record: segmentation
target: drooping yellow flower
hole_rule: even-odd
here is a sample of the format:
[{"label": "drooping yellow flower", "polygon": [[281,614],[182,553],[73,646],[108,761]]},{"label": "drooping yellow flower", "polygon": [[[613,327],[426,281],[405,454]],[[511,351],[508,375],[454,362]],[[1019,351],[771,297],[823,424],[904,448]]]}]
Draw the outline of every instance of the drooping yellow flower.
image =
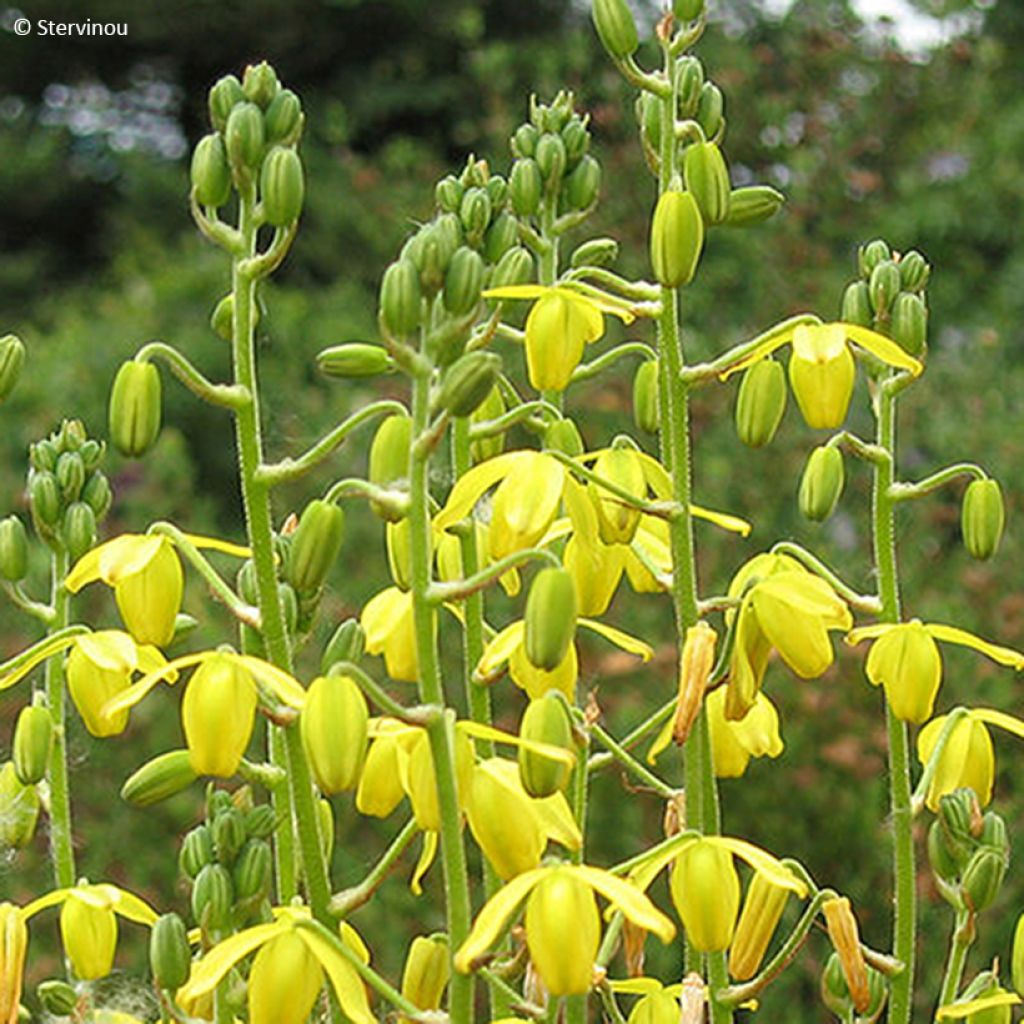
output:
[{"label": "drooping yellow flower", "polygon": [[670,891],[673,903],[692,946],[701,952],[720,952],[726,950],[732,941],[740,905],[740,885],[731,850],[702,836],[682,849],[672,865],[670,879]]},{"label": "drooping yellow flower", "polygon": [[151,927],[159,917],[147,903],[135,895],[110,883],[92,884],[83,882],[73,887],[55,890],[28,904],[22,912],[26,919],[48,907],[61,905],[60,930],[65,952],[77,977],[83,980],[93,980],[104,977],[111,972],[118,936],[117,915],[130,921]]},{"label": "drooping yellow flower", "polygon": [[888,365],[908,372],[916,378],[923,370],[923,364],[908,354],[894,341],[870,329],[849,323],[836,322],[811,324],[804,323],[767,333],[764,342],[719,374],[721,381],[762,360],[787,343],[792,343],[792,354],[789,365],[790,382],[805,421],[811,428],[834,428],[840,426],[846,417],[855,379],[855,365],[850,345],[859,346]]},{"label": "drooping yellow flower", "polygon": [[390,587],[377,594],[364,606],[360,621],[365,634],[365,648],[368,654],[383,654],[388,675],[395,681],[414,682],[419,678],[412,592]]},{"label": "drooping yellow flower", "polygon": [[0,903],[0,1024],[17,1024],[19,1017],[19,1008],[28,941],[28,936],[25,911],[21,908],[7,901]]},{"label": "drooping yellow flower", "polygon": [[897,718],[916,724],[924,723],[931,716],[941,680],[942,666],[937,640],[956,644],[974,649],[1000,664],[1021,671],[1024,667],[1024,655],[1011,649],[992,644],[962,629],[940,624],[925,624],[915,619],[905,623],[880,623],[852,630],[845,639],[848,644],[855,645],[866,639],[874,640],[865,668],[868,679],[874,685],[883,685],[889,705]]},{"label": "drooping yellow flower", "polygon": [[626,1024],[680,1024],[680,997],[683,987],[680,982],[665,987],[659,980],[649,977],[633,977],[625,979],[609,981],[612,992],[640,996],[630,1011]]},{"label": "drooping yellow flower", "polygon": [[586,345],[602,337],[605,329],[604,314],[614,315],[627,324],[636,319],[625,305],[609,297],[604,300],[580,293],[567,286],[513,285],[484,291],[483,297],[501,299],[536,299],[528,315],[525,327],[525,342],[528,374],[531,385],[538,390],[563,391],[569,384],[572,374],[582,359]]},{"label": "drooping yellow flower", "polygon": [[188,1013],[205,997],[209,995],[236,963],[258,949],[248,978],[249,1024],[301,1024],[307,1019],[327,976],[345,1016],[355,1024],[374,1024],[364,985],[352,963],[338,947],[343,944],[365,962],[369,959],[365,945],[351,926],[343,923],[341,938],[336,938],[312,920],[307,907],[279,907],[274,910],[275,921],[246,929],[229,937],[212,948],[193,967],[188,982],[177,992],[177,1000]]},{"label": "drooping yellow flower", "polygon": [[751,879],[730,949],[728,965],[730,974],[739,981],[749,980],[757,973],[769,944],[774,934],[789,896],[789,890],[779,886],[760,872],[755,871]]},{"label": "drooping yellow flower", "polygon": [[[976,709],[969,712],[953,725],[940,756],[926,794],[926,806],[934,812],[938,811],[941,797],[963,787],[968,787],[974,791],[981,806],[987,806],[991,802],[995,773],[995,758],[993,744],[984,719],[978,712],[984,709]],[[930,760],[949,716],[943,715],[932,720],[920,732],[917,739],[918,760],[925,766]]]},{"label": "drooping yellow flower", "polygon": [[780,735],[778,713],[769,698],[759,691],[754,703],[743,718],[737,721],[727,719],[725,711],[728,689],[720,687],[709,694],[705,702],[711,739],[712,765],[718,778],[735,778],[743,775],[751,758],[768,757],[775,759],[785,749]]},{"label": "drooping yellow flower", "polygon": [[104,715],[113,715],[138,703],[160,682],[174,683],[179,669],[199,666],[190,679],[182,702],[181,717],[191,765],[196,774],[229,777],[236,772],[250,740],[261,688],[290,708],[300,711],[305,704],[305,691],[295,679],[279,668],[261,659],[228,651],[205,651],[179,657],[150,672],[137,682],[107,701],[102,710]]},{"label": "drooping yellow flower", "polygon": [[601,869],[583,865],[559,865],[538,868],[518,875],[499,890],[480,911],[468,937],[456,954],[454,963],[459,972],[468,973],[474,969],[476,962],[494,943],[525,900],[527,945],[533,963],[549,993],[556,996],[586,993],[591,987],[594,963],[600,942],[600,918],[594,893],[600,893],[629,920],[648,931],[654,932],[664,942],[670,942],[676,932],[672,923],[636,886]]}]

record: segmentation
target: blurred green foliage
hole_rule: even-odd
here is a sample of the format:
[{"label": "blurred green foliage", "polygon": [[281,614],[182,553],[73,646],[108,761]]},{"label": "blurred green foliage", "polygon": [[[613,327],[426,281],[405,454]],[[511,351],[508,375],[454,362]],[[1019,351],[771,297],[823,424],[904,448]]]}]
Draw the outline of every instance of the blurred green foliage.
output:
[{"label": "blurred green foliage", "polygon": [[[197,238],[186,208],[188,147],[202,131],[206,88],[221,74],[266,56],[304,100],[308,199],[298,243],[266,299],[260,328],[269,450],[295,454],[376,389],[318,380],[312,358],[325,345],[375,337],[376,279],[413,224],[431,213],[434,181],[475,151],[501,172],[530,91],[544,97],[568,85],[591,116],[604,173],[604,201],[591,227],[621,239],[623,271],[643,275],[653,187],[638,152],[631,96],[599,51],[584,9],[561,1],[321,0],[130,4],[124,0],[41,3],[32,18],[125,20],[128,37],[70,42],[0,33],[0,326],[25,338],[31,362],[5,409],[0,445],[0,514],[21,511],[27,444],[73,414],[102,434],[107,390],[118,363],[153,337],[174,342],[214,379],[226,372],[227,351],[207,322],[228,281],[225,262]],[[1024,218],[1024,11],[1015,0],[919,4],[968,26],[925,56],[908,56],[883,32],[868,32],[846,0],[797,0],[783,17],[767,14],[752,0],[713,0],[712,24],[698,52],[727,95],[727,151],[737,185],[764,180],[787,192],[785,213],[757,232],[715,233],[695,286],[685,293],[688,350],[699,359],[800,309],[833,317],[859,242],[881,235],[898,249],[917,248],[932,262],[930,369],[902,406],[901,445],[904,471],[919,477],[950,461],[977,459],[1005,484],[1011,528],[995,563],[974,565],[959,546],[959,493],[954,487],[903,510],[898,523],[907,613],[931,621],[953,621],[1006,644],[1024,646],[1020,468],[1024,463],[1024,253],[1019,226]],[[772,669],[788,752],[723,786],[726,828],[794,857],[852,896],[868,943],[884,948],[889,928],[885,753],[879,694],[864,684],[860,658],[843,654],[827,680],[808,685]],[[852,465],[838,514],[824,527],[799,521],[794,498],[804,457],[816,441],[791,410],[772,448],[741,453],[731,427],[735,382],[700,393],[695,405],[697,500],[751,518],[755,533],[745,542],[703,530],[701,576],[705,593],[720,592],[741,560],[781,537],[794,538],[831,559],[855,586],[867,589],[869,475]],[[74,794],[84,873],[128,880],[164,906],[175,894],[175,839],[199,811],[195,791],[146,812],[118,807],[112,794],[144,756],[180,743],[170,695],[137,709],[125,741],[96,743],[73,721]],[[240,514],[228,418],[196,402],[167,378],[164,432],[156,452],[140,464],[107,457],[116,498],[108,530],[142,530],[154,517],[238,537]],[[586,649],[583,672],[613,724],[626,728],[673,691],[673,656],[667,647],[641,672],[595,646]],[[610,773],[595,782],[593,859],[603,864],[632,852],[631,835],[657,836],[663,808]],[[384,580],[383,533],[366,509],[358,508],[317,638],[358,608]],[[369,934],[395,936],[374,955],[394,975],[411,932],[438,926],[398,882],[356,917]],[[962,701],[1016,707],[1010,681],[971,654],[947,653],[943,709]],[[335,881],[354,885],[396,825],[372,827],[339,798]],[[766,1019],[820,1020],[815,967],[825,952],[814,949],[764,995]],[[595,446],[620,427],[629,399],[628,377],[595,381],[579,397],[586,440]],[[936,990],[950,918],[923,875],[922,1003]],[[972,963],[1007,957],[1011,925],[1024,903],[1024,882],[1012,870],[997,909],[988,916]],[[624,627],[668,645],[671,615],[664,599],[625,596],[615,606]],[[1015,835],[1024,821],[1024,793],[1009,765],[1021,752],[997,737],[999,805]],[[42,839],[0,881],[45,886]],[[364,470],[366,435],[349,443],[329,464],[333,478]],[[0,655],[17,650],[34,635],[12,610],[4,613]],[[320,487],[312,483],[287,489],[275,510],[280,520]],[[0,700],[0,747],[6,747],[20,695]],[[680,965],[652,942],[648,965],[668,978]],[[213,602],[195,585],[186,607],[220,621]],[[114,621],[107,593],[88,595],[88,608]],[[867,427],[866,393],[857,392],[851,424]],[[33,566],[30,588],[45,586],[43,563]],[[439,895],[437,868],[427,897]]]}]

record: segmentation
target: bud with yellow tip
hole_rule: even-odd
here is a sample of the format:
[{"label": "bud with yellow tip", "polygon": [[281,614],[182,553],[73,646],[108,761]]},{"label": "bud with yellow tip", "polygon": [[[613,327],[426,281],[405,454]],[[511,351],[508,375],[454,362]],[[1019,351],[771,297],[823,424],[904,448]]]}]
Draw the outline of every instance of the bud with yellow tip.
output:
[{"label": "bud with yellow tip", "polygon": [[683,849],[673,864],[670,881],[671,897],[693,948],[702,952],[726,951],[732,941],[740,906],[740,884],[731,852],[702,838]]},{"label": "bud with yellow tip", "polygon": [[736,980],[743,981],[753,978],[759,968],[782,914],[789,896],[789,890],[777,885],[762,872],[754,871],[729,953],[729,972]]},{"label": "bud with yellow tip", "polygon": [[822,906],[830,939],[838,956],[843,976],[846,982],[854,1008],[859,1012],[865,1012],[871,1001],[871,994],[869,989],[866,964],[860,944],[858,926],[848,898],[839,897],[825,900]]}]

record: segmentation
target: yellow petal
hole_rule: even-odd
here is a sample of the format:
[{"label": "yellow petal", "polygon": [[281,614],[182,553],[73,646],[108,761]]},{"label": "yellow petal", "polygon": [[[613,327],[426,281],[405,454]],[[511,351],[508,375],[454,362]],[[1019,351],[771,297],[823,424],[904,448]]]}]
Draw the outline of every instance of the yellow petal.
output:
[{"label": "yellow petal", "polygon": [[475,466],[458,479],[452,489],[444,506],[432,522],[436,530],[444,530],[467,517],[482,495],[510,472],[512,468],[524,460],[535,457],[537,453],[532,451],[518,450],[499,455]]},{"label": "yellow petal", "polygon": [[550,286],[546,286],[535,284],[522,284],[518,285],[508,285],[496,288],[484,290],[481,294],[485,298],[510,299],[539,299],[551,290]]},{"label": "yellow petal", "polygon": [[468,736],[493,742],[507,744],[531,751],[545,757],[571,766],[575,764],[576,758],[572,752],[564,748],[524,738],[484,724],[469,720],[460,720],[455,727]]},{"label": "yellow petal", "polygon": [[524,457],[514,463],[494,493],[491,511],[491,520],[488,530],[488,548],[491,559],[497,560],[538,542],[548,530],[558,511],[566,475],[565,469],[557,460],[546,454],[537,452],[523,452]]},{"label": "yellow petal", "polygon": [[39,643],[23,663],[6,675],[0,678],[0,691],[14,685],[26,676],[37,666],[53,655],[73,645],[80,639],[82,635],[74,635],[55,638]]},{"label": "yellow petal", "polygon": [[149,673],[105,703],[101,710],[104,715],[112,715],[119,711],[132,707],[140,701],[157,685],[162,681],[170,683],[177,679],[177,670],[201,663],[216,654],[211,651],[205,651],[182,656],[169,662]]},{"label": "yellow petal", "polygon": [[996,726],[1024,740],[1024,720],[995,709],[983,708],[972,708],[969,715],[977,721]]},{"label": "yellow petal", "polygon": [[857,325],[842,322],[832,325],[842,329],[847,338],[888,364],[897,368],[909,371],[913,377],[917,377],[922,373],[924,368],[922,363],[904,351],[898,344],[886,337],[868,328]]},{"label": "yellow petal", "polygon": [[409,594],[396,587],[389,587],[372,597],[364,607],[360,619],[365,635],[365,647],[368,654],[379,654],[384,650],[392,633],[395,621],[405,613],[407,603],[410,599]]},{"label": "yellow petal", "polygon": [[877,623],[866,626],[858,627],[848,632],[844,638],[846,643],[851,646],[856,645],[867,639],[877,639],[896,628],[899,624],[898,623]]},{"label": "yellow petal", "polygon": [[653,656],[653,648],[645,642],[624,632],[599,621],[588,618],[579,618],[577,625],[585,627],[605,638],[628,653],[638,656],[645,662],[649,661]]},{"label": "yellow petal", "polygon": [[129,634],[116,630],[107,630],[81,636],[77,638],[76,647],[98,668],[106,671],[121,672],[130,672],[134,670],[138,661],[136,644]]},{"label": "yellow petal", "polygon": [[935,639],[965,646],[980,652],[1000,664],[1019,670],[1024,669],[1024,654],[1008,648],[992,644],[960,628],[939,624],[926,624],[925,628]]},{"label": "yellow petal", "polygon": [[1005,991],[960,1003],[949,1004],[939,1008],[936,1014],[936,1019],[962,1019],[991,1008],[1002,1006],[1015,1005],[1021,1003],[1021,997],[1014,993]]},{"label": "yellow petal", "polygon": [[99,577],[106,583],[112,586],[121,580],[137,574],[146,568],[164,547],[170,547],[170,541],[165,537],[153,535],[123,535],[99,547]]},{"label": "yellow petal", "polygon": [[101,578],[99,568],[103,549],[111,542],[93,548],[80,558],[72,568],[65,579],[64,586],[72,593],[77,593],[82,587]]},{"label": "yellow petal", "polygon": [[671,744],[674,730],[674,716],[670,716],[666,720],[659,733],[652,744],[646,756],[646,760],[649,765],[655,765],[657,757]]},{"label": "yellow petal", "polygon": [[196,548],[214,550],[240,558],[250,558],[252,554],[250,548],[215,538],[186,533],[182,535]]},{"label": "yellow petal", "polygon": [[99,889],[107,899],[109,907],[121,916],[136,923],[152,926],[158,918],[157,912],[138,896],[109,883],[103,883],[91,888]]},{"label": "yellow petal", "polygon": [[742,518],[725,513],[716,512],[696,505],[690,504],[690,512],[693,517],[707,521],[727,531],[735,533],[745,537],[751,533],[752,524]]},{"label": "yellow petal", "polygon": [[636,885],[601,869],[585,865],[563,868],[575,874],[622,911],[625,917],[638,926],[657,935],[665,944],[674,938],[676,930],[670,919],[655,907],[646,895]]},{"label": "yellow petal", "polygon": [[671,477],[663,465],[653,457],[639,450],[637,454],[643,469],[646,482],[653,494],[659,499],[665,501],[672,501],[673,489]]},{"label": "yellow petal", "polygon": [[271,691],[285,704],[300,711],[305,705],[306,691],[294,677],[268,662],[256,657],[247,655],[230,655],[231,658],[247,670],[257,681]]},{"label": "yellow petal", "polygon": [[807,885],[776,858],[765,850],[739,838],[724,836],[707,837],[706,841],[711,842],[743,859],[772,883],[793,892],[801,899],[807,895]]},{"label": "yellow petal", "polygon": [[297,932],[323,968],[329,979],[345,1016],[355,1024],[376,1024],[376,1019],[370,1011],[365,987],[357,971],[335,947],[310,924],[299,922],[296,927]]},{"label": "yellow petal", "polygon": [[275,936],[290,929],[291,925],[284,921],[276,921],[271,923],[256,925],[219,942],[198,961],[194,963],[187,983],[177,991],[178,1002],[190,1003],[211,992],[237,962]]},{"label": "yellow petal", "polygon": [[481,909],[466,940],[456,953],[453,966],[461,973],[469,973],[473,968],[473,963],[493,945],[530,891],[552,868],[538,868],[517,876],[501,888]]},{"label": "yellow petal", "polygon": [[422,849],[409,884],[410,891],[417,896],[422,895],[422,879],[430,868],[436,856],[439,836],[437,832],[432,830],[427,830],[422,833],[423,837]]},{"label": "yellow petal", "polygon": [[502,671],[512,655],[523,643],[525,628],[523,620],[516,620],[502,630],[488,642],[474,671],[474,676],[485,681],[490,680]]},{"label": "yellow petal", "polygon": [[582,835],[564,793],[557,792],[548,797],[532,800],[532,808],[546,837],[572,851],[579,850],[582,845]]}]

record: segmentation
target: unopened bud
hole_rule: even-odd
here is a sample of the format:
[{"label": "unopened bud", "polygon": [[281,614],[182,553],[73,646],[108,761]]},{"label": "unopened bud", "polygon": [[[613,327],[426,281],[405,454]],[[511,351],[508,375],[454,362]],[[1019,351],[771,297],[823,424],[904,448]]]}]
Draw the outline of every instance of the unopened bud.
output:
[{"label": "unopened bud", "polygon": [[620,60],[630,56],[637,50],[639,43],[637,28],[632,12],[626,0],[592,0],[592,18],[602,44],[613,59]]},{"label": "unopened bud", "polygon": [[714,665],[714,659],[717,636],[713,628],[703,621],[687,629],[680,661],[677,705],[673,728],[674,743],[681,745],[686,742],[702,706],[707,683]]},{"label": "unopened bud", "polygon": [[200,824],[185,834],[179,856],[179,867],[182,873],[189,879],[195,879],[203,868],[213,862],[213,846],[212,837],[209,828],[206,824]]},{"label": "unopened bud", "polygon": [[634,376],[633,387],[633,416],[637,428],[648,433],[657,433],[660,426],[659,381],[659,360],[646,360],[639,365]]},{"label": "unopened bud", "polygon": [[28,845],[34,835],[40,809],[40,801],[35,786],[26,786],[17,776],[13,763],[9,761],[0,766],[0,851],[10,849],[18,849]]},{"label": "unopened bud", "polygon": [[858,248],[858,265],[861,276],[866,280],[870,278],[875,267],[882,262],[891,259],[891,251],[887,243],[880,239],[876,239]]},{"label": "unopened bud", "polygon": [[286,579],[301,596],[316,594],[323,585],[326,578],[336,559],[344,537],[344,513],[337,504],[316,498],[306,506],[291,540],[285,572]]},{"label": "unopened bud", "polygon": [[[600,538],[606,544],[627,544],[631,542],[640,522],[641,510],[626,497],[621,497],[592,480],[586,486],[596,512]],[[596,476],[613,484],[640,502],[646,497],[647,483],[642,464],[636,450],[630,447],[614,447],[602,451],[595,461],[593,469]]]},{"label": "unopened bud", "polygon": [[38,704],[25,706],[19,713],[15,727],[12,744],[12,760],[15,772],[20,782],[25,785],[33,785],[41,781],[45,776],[52,746],[53,731],[52,720],[48,709]]},{"label": "unopened bud", "polygon": [[801,480],[799,490],[799,505],[802,515],[815,522],[823,522],[830,517],[842,492],[845,480],[843,456],[837,447],[819,446],[810,453]]},{"label": "unopened bud", "polygon": [[564,143],[559,135],[549,132],[545,132],[539,137],[535,154],[535,159],[540,173],[545,186],[550,187],[559,182],[565,173],[566,163],[566,156]]},{"label": "unopened bud", "polygon": [[502,364],[501,357],[494,353],[478,351],[464,354],[446,370],[438,396],[438,406],[453,416],[462,417],[471,415],[484,401],[493,389]]},{"label": "unopened bud", "polygon": [[247,839],[244,813],[233,805],[217,813],[211,822],[211,831],[216,859],[222,864],[231,865]]},{"label": "unopened bud", "polygon": [[18,516],[11,515],[0,521],[0,576],[11,582],[18,582],[25,577],[27,570],[28,549],[26,529]]},{"label": "unopened bud", "polygon": [[661,194],[653,216],[650,239],[650,259],[655,278],[664,286],[673,288],[690,283],[696,271],[704,244],[704,225],[698,206],[691,193],[671,190]]},{"label": "unopened bud", "polygon": [[264,160],[261,172],[260,191],[265,221],[274,227],[285,227],[296,221],[301,213],[304,199],[304,174],[301,159],[295,149],[290,147],[274,146]]},{"label": "unopened bud", "polygon": [[696,118],[707,138],[711,139],[717,136],[723,125],[724,100],[722,92],[714,82],[705,82],[701,90],[696,114]]},{"label": "unopened bud", "polygon": [[[678,96],[681,117],[693,118],[696,114],[702,90],[705,83],[704,67],[698,57],[687,56],[680,59],[677,67],[678,81]],[[655,135],[649,139],[653,146],[657,149],[659,138]],[[660,107],[660,102],[657,98],[652,96],[653,106]],[[660,111],[657,119],[660,123]]]},{"label": "unopened bud", "polygon": [[546,450],[558,451],[572,458],[582,455],[585,449],[580,433],[574,421],[566,417],[549,423],[544,434],[544,446]]},{"label": "unopened bud", "polygon": [[532,255],[524,248],[520,246],[514,246],[505,253],[493,269],[488,286],[496,288],[527,283],[534,277],[534,264]]},{"label": "unopened bud", "polygon": [[55,1016],[64,1017],[72,1015],[78,1004],[78,995],[74,987],[65,981],[57,979],[48,979],[36,985],[36,994],[46,1012]]},{"label": "unopened bud", "polygon": [[1000,890],[1007,866],[1007,856],[1005,851],[983,844],[977,848],[970,858],[961,878],[961,887],[965,900],[972,911],[978,913],[992,904]]},{"label": "unopened bud", "polygon": [[854,1008],[859,1012],[865,1012],[871,1000],[866,965],[860,944],[858,926],[849,901],[845,896],[826,900],[822,906],[830,939],[839,958],[841,968]]},{"label": "unopened bud", "polygon": [[91,474],[82,490],[82,499],[92,509],[97,521],[102,520],[110,509],[112,502],[112,494],[109,482],[105,474],[97,470]]},{"label": "unopened bud", "polygon": [[114,379],[109,402],[109,431],[111,442],[123,454],[134,459],[144,455],[154,444],[159,434],[161,422],[161,386],[159,372],[152,363],[130,360],[123,363]]},{"label": "unopened bud", "polygon": [[921,292],[927,283],[930,273],[930,267],[923,256],[914,249],[902,255],[898,264],[900,272],[901,285],[904,290],[912,292]]},{"label": "unopened bud", "polygon": [[934,820],[929,829],[927,840],[927,851],[930,865],[937,878],[946,883],[954,883],[960,874],[960,867],[949,846],[941,824]]},{"label": "unopened bud", "polygon": [[525,217],[532,216],[538,210],[543,189],[543,179],[536,161],[529,157],[522,157],[513,163],[509,181],[509,192],[513,209],[518,216]]},{"label": "unopened bud", "polygon": [[869,279],[869,294],[872,306],[877,316],[884,316],[888,314],[900,290],[901,283],[899,268],[892,260],[883,260],[874,266]]},{"label": "unopened bud", "polygon": [[619,244],[615,239],[602,237],[588,240],[577,247],[573,252],[570,258],[570,264],[573,268],[588,267],[606,267],[611,265],[617,260],[619,252]]},{"label": "unopened bud", "polygon": [[398,337],[407,337],[418,329],[422,316],[422,296],[418,269],[412,261],[404,258],[391,264],[384,273],[380,290],[380,315],[386,329]]},{"label": "unopened bud", "polygon": [[841,305],[841,318],[843,322],[869,328],[873,327],[874,319],[874,314],[871,303],[868,283],[860,279],[849,284],[844,292]]},{"label": "unopened bud", "polygon": [[85,555],[97,542],[96,518],[92,508],[84,502],[77,501],[70,504],[65,512],[62,530],[63,540],[71,561],[75,562]]},{"label": "unopened bud", "polygon": [[272,854],[269,844],[263,839],[256,838],[247,840],[239,852],[232,871],[236,901],[250,907],[258,903],[269,894],[272,881]]},{"label": "unopened bud", "polygon": [[260,166],[262,159],[265,141],[263,116],[259,107],[250,102],[243,102],[236,105],[231,111],[224,130],[225,145],[229,163],[236,181],[248,181]]},{"label": "unopened bud", "polygon": [[321,351],[316,357],[318,369],[327,376],[339,378],[363,378],[377,376],[390,372],[394,366],[394,361],[383,347],[374,344],[354,342],[329,347]]},{"label": "unopened bud", "polygon": [[456,250],[452,256],[445,274],[443,290],[443,302],[446,309],[454,316],[464,316],[472,311],[479,301],[484,277],[485,266],[481,255],[467,246],[462,246]]},{"label": "unopened bud", "polygon": [[524,615],[524,642],[526,655],[531,664],[540,669],[551,671],[559,666],[567,654],[575,635],[576,625],[576,594],[572,577],[566,569],[550,567],[539,571],[531,586]]},{"label": "unopened bud", "polygon": [[904,291],[899,293],[892,307],[890,323],[890,335],[910,355],[918,356],[926,345],[928,317],[927,308],[921,295]]},{"label": "unopened bud", "polygon": [[457,213],[459,209],[464,190],[462,185],[454,175],[448,175],[439,181],[435,188],[435,200],[439,208],[444,212]]},{"label": "unopened bud", "polygon": [[[506,412],[506,405],[499,386],[495,384],[481,403],[470,416],[470,423],[474,425],[499,418]],[[475,464],[502,453],[504,446],[504,433],[499,433],[489,437],[475,439],[470,442],[470,453]]]},{"label": "unopened bud", "polygon": [[301,739],[315,779],[322,792],[329,795],[354,789],[358,784],[368,745],[368,707],[362,692],[351,677],[342,675],[318,677],[309,687],[305,706],[300,717]]},{"label": "unopened bud", "polygon": [[586,210],[596,202],[599,194],[601,181],[601,166],[593,156],[586,155],[568,175],[565,181],[565,197],[569,208],[573,210]]},{"label": "unopened bud", "polygon": [[729,212],[731,189],[728,170],[720,148],[713,142],[697,142],[687,148],[684,158],[684,174],[687,189],[696,201],[705,224],[718,224],[726,220]]},{"label": "unopened bud", "polygon": [[141,807],[151,806],[185,789],[195,781],[197,776],[191,765],[188,750],[176,750],[152,758],[133,773],[122,786],[121,797],[128,803]]},{"label": "unopened bud", "polygon": [[468,239],[477,242],[481,239],[490,221],[492,213],[492,205],[490,197],[486,189],[479,187],[466,189],[460,204],[459,219]]},{"label": "unopened bud", "polygon": [[705,8],[705,0],[673,0],[673,13],[677,19],[683,22],[688,22],[693,21],[700,17],[704,12]]},{"label": "unopened bud", "polygon": [[322,674],[328,674],[333,666],[341,662],[358,662],[364,653],[365,645],[365,635],[358,620],[350,617],[339,625],[325,648],[321,661],[321,670]]},{"label": "unopened bud", "polygon": [[265,133],[268,144],[292,145],[297,142],[302,130],[303,118],[300,99],[291,89],[282,89],[273,99],[264,114]]},{"label": "unopened bud", "polygon": [[735,409],[735,422],[738,436],[743,443],[751,447],[758,448],[770,443],[774,437],[785,411],[787,396],[785,372],[780,364],[773,359],[767,358],[756,363],[745,371],[739,388]]},{"label": "unopened bud", "polygon": [[227,75],[218,80],[210,90],[208,99],[210,119],[213,126],[218,132],[223,132],[226,126],[228,118],[232,110],[236,105],[245,101],[245,94],[239,81],[234,75]]},{"label": "unopened bud", "polygon": [[518,221],[513,215],[507,212],[501,212],[492,222],[485,235],[483,254],[487,263],[497,264],[505,253],[517,244],[519,233]]},{"label": "unopened bud", "polygon": [[[561,698],[550,690],[545,696],[531,700],[524,713],[520,724],[519,735],[521,739],[553,746],[573,751],[572,730],[567,711]],[[571,770],[570,765],[525,747],[520,747],[518,754],[519,777],[524,789],[531,797],[542,798],[550,796],[568,786]]]},{"label": "unopened bud", "polygon": [[964,494],[961,513],[961,527],[964,544],[971,557],[980,560],[986,560],[992,557],[998,549],[1005,524],[1005,510],[1000,487],[996,479],[986,478],[973,480],[968,486]]},{"label": "unopened bud", "polygon": [[184,923],[176,913],[169,913],[161,916],[153,924],[150,936],[149,953],[150,963],[154,981],[159,989],[174,991],[185,984],[189,976],[191,964],[191,952]]},{"label": "unopened bud", "polygon": [[232,879],[226,868],[222,864],[212,863],[203,867],[196,877],[191,896],[191,904],[193,917],[205,933],[216,931],[229,927],[234,899],[234,893]]},{"label": "unopened bud", "polygon": [[50,471],[32,471],[29,475],[28,490],[31,514],[38,533],[45,539],[52,537],[60,516],[60,498],[55,475]]},{"label": "unopened bud", "polygon": [[25,359],[25,348],[23,343],[16,335],[8,334],[0,339],[0,401],[6,399],[14,389],[21,374]]},{"label": "unopened bud", "polygon": [[281,88],[279,80],[275,70],[268,62],[262,61],[257,64],[247,66],[243,75],[242,88],[246,98],[264,109],[268,108],[272,101],[279,93]]},{"label": "unopened bud", "polygon": [[[381,487],[389,487],[408,477],[412,424],[411,418],[404,414],[395,414],[385,419],[377,430],[370,448],[368,476],[371,483]],[[377,515],[392,520],[399,518],[379,503],[371,502],[371,506]]]},{"label": "unopened bud", "polygon": [[203,207],[220,207],[228,201],[231,193],[231,174],[224,142],[220,134],[212,133],[201,139],[196,145],[191,162],[191,180],[197,202]]},{"label": "unopened bud", "polygon": [[[403,996],[420,1010],[433,1010],[439,1007],[450,976],[450,959],[447,937],[441,934],[428,937],[418,936],[413,939],[404,966],[401,991]],[[402,1024],[408,1024],[409,1018],[401,1017]]]}]

